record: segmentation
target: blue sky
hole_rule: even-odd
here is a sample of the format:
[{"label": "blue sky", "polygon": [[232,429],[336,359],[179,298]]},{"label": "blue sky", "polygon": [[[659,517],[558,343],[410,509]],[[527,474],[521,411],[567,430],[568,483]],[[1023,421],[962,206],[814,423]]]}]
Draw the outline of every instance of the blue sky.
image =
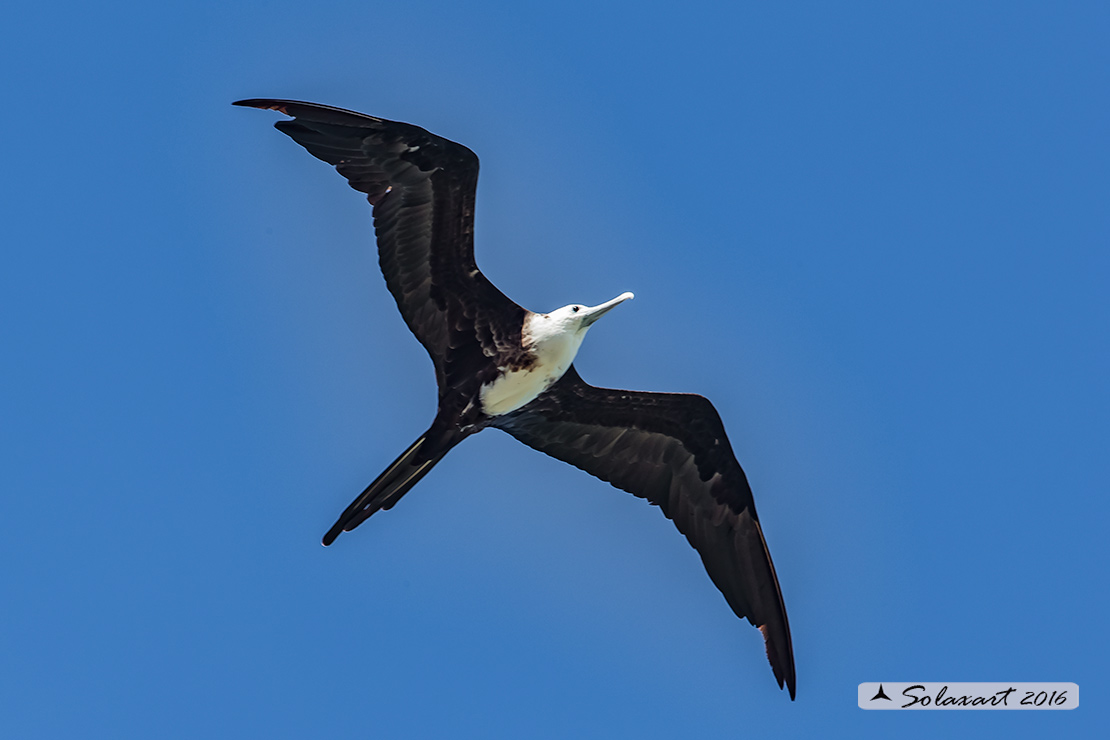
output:
[{"label": "blue sky", "polygon": [[[1107,505],[1110,123],[1110,11],[1104,3],[549,3],[324,3],[27,4],[8,10],[0,35],[5,97],[2,194],[7,264],[0,274],[0,489],[0,695],[10,737],[936,737],[1091,737],[1105,724]],[[268,96],[312,100],[415,123],[471,146],[482,159],[477,221],[478,264],[508,295],[534,310],[637,293],[591,332],[576,364],[593,384],[703,393],[715,401],[751,481],[792,620],[799,699],[777,691],[756,630],[734,619],[693,552],[656,509],[490,430],[465,442],[396,507],[324,550],[318,539],[355,494],[422,430],[435,412],[432,366],[397,314],[376,267],[368,205],[333,172],[270,127],[277,114],[232,108],[234,99]],[[1077,681],[1086,700],[1066,713],[873,713],[855,707],[856,684],[872,680]]]}]

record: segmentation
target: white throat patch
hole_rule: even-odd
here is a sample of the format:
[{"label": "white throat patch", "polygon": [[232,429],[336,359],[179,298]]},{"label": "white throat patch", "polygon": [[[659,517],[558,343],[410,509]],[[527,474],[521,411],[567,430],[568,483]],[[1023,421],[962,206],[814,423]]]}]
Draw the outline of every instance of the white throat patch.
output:
[{"label": "white throat patch", "polygon": [[481,387],[480,396],[483,413],[492,416],[502,415],[521,408],[549,388],[563,376],[572,363],[580,347],[586,331],[577,317],[562,310],[548,314],[527,314],[522,332],[523,344],[533,352],[535,362],[525,369],[501,368],[502,373],[497,379]]}]

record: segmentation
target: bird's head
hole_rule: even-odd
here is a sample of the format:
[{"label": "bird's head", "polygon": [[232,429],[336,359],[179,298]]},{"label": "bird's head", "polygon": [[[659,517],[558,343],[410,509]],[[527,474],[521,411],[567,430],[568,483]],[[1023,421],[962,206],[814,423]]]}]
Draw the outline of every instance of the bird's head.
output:
[{"label": "bird's head", "polygon": [[557,336],[577,336],[579,342],[590,326],[610,310],[621,303],[634,297],[633,293],[625,292],[619,296],[600,305],[591,307],[578,304],[568,305],[544,314],[534,314],[531,321],[530,331],[533,341],[542,342]]},{"label": "bird's head", "polygon": [[577,304],[568,305],[554,311],[549,314],[553,321],[563,325],[572,330],[584,333],[588,328],[610,310],[625,301],[634,298],[634,293],[626,292],[619,296],[598,306],[590,307]]}]

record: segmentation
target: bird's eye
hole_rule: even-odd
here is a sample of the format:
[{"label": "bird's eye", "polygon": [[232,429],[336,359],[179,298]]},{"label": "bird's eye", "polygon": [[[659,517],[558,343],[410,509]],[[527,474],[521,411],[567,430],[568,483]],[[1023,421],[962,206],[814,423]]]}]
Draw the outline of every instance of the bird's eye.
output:
[{"label": "bird's eye", "polygon": [[572,308],[572,312],[576,313],[579,312],[580,308],[580,306],[573,306]]}]

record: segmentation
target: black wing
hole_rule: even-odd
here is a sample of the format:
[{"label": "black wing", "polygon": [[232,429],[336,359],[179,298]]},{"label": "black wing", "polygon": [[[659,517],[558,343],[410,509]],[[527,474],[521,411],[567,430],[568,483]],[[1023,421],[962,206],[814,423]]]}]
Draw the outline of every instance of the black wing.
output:
[{"label": "black wing", "polygon": [[381,270],[407,324],[432,357],[441,391],[452,372],[447,362],[449,350],[476,344],[487,357],[510,354],[522,345],[519,334],[525,311],[499,291],[477,268],[473,253],[473,230],[478,158],[471,150],[418,127],[332,107],[296,101],[255,99],[239,101],[234,105],[276,110],[294,118],[274,125],[320,159],[335,166],[354,189],[366,193],[373,210]]},{"label": "black wing", "polygon": [[780,688],[785,683],[793,700],[795,693],[795,671],[789,626],[779,584],[757,516],[750,486],[732,451],[718,413],[707,399],[699,395],[648,393],[598,388],[585,384],[572,366],[559,382],[528,405],[491,422],[524,443],[659,506],[699,553],[709,575],[738,617],[746,618],[763,632],[768,658]]}]

